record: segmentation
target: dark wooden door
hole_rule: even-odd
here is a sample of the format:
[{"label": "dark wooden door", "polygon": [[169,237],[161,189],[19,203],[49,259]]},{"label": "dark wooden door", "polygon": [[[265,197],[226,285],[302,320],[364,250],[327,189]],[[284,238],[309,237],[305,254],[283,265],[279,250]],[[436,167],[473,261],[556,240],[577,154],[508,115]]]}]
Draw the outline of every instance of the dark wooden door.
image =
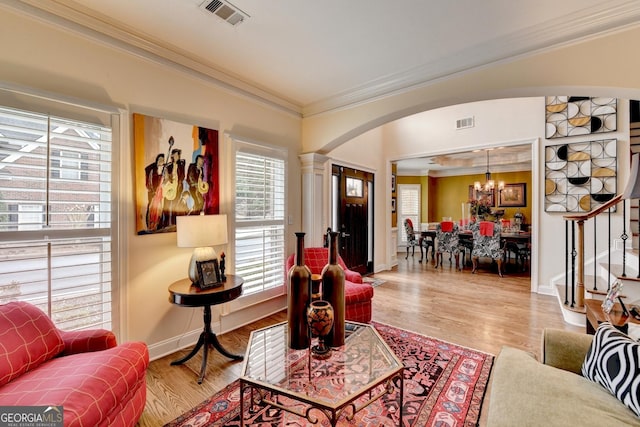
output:
[{"label": "dark wooden door", "polygon": [[373,174],[371,173],[334,165],[332,174],[338,177],[339,206],[337,210],[338,218],[334,223],[338,225],[340,234],[340,255],[350,269],[364,274],[373,271],[373,262],[371,254],[373,253],[373,240],[369,232],[373,222],[372,214],[369,208],[372,196],[371,191],[373,180]]}]

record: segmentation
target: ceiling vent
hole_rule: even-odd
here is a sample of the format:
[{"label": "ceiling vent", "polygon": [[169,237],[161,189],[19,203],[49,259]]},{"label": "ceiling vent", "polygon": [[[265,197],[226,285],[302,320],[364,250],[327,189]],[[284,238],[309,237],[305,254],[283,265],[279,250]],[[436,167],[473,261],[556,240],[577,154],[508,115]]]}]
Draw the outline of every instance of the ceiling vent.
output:
[{"label": "ceiling vent", "polygon": [[465,118],[456,120],[456,130],[470,128],[474,127],[474,117],[469,117]]},{"label": "ceiling vent", "polygon": [[200,5],[201,9],[207,12],[215,15],[221,19],[234,26],[235,26],[241,23],[250,16],[232,4],[226,1],[216,0],[208,0]]}]

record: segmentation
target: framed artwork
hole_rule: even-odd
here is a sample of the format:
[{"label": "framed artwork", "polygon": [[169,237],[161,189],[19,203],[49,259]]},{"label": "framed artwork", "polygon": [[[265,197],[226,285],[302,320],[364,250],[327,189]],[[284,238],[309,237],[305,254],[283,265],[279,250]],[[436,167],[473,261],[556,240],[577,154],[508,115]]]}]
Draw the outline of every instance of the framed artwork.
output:
[{"label": "framed artwork", "polygon": [[222,283],[218,260],[214,258],[213,260],[203,261],[196,261],[199,277],[199,281],[196,285],[201,289],[205,289],[221,285]]},{"label": "framed artwork", "polygon": [[468,198],[469,201],[482,201],[486,205],[491,207],[495,206],[495,188],[488,191],[480,190],[475,189],[474,185],[469,185],[469,189]]},{"label": "framed artwork", "polygon": [[506,184],[503,190],[499,191],[499,207],[526,207],[526,183],[518,183],[516,184]]},{"label": "framed artwork", "polygon": [[573,96],[546,96],[545,101],[546,129],[546,138],[549,139],[588,134],[617,131],[617,98]]},{"label": "framed artwork", "polygon": [[133,117],[136,208],[136,233],[141,235],[176,231],[176,217],[182,215],[219,214],[219,172],[218,131],[201,127],[135,113]]},{"label": "framed artwork", "polygon": [[391,181],[391,192],[394,193],[396,192],[396,175],[394,174],[392,174]]},{"label": "framed artwork", "polygon": [[391,209],[392,213],[395,213],[396,211],[396,197],[392,197],[391,204]]},{"label": "framed artwork", "polygon": [[588,212],[611,200],[617,194],[617,139],[608,139],[606,140],[591,141],[545,146],[545,212]]}]

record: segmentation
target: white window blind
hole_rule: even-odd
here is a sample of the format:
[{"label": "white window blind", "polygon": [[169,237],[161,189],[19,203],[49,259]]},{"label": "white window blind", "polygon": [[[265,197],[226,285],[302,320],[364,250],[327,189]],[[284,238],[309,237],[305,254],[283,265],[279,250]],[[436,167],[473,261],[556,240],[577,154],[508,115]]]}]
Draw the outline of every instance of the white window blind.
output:
[{"label": "white window blind", "polygon": [[407,237],[404,227],[404,220],[408,218],[412,221],[415,231],[419,230],[421,213],[420,211],[421,203],[420,192],[421,194],[421,186],[417,184],[399,184],[397,187],[398,197],[397,202],[398,220],[397,224],[400,237],[399,242],[406,245]]},{"label": "white window blind", "polygon": [[236,154],[235,175],[236,182],[235,219],[235,273],[244,278],[243,295],[249,295],[276,288],[282,288],[284,280],[285,244],[285,155],[282,151],[238,142]]},{"label": "white window blind", "polygon": [[97,327],[111,329],[112,237],[111,223],[112,217],[112,130],[105,126],[9,108],[0,108],[0,303],[16,300],[24,300],[35,304],[48,313],[59,328],[73,330]]}]

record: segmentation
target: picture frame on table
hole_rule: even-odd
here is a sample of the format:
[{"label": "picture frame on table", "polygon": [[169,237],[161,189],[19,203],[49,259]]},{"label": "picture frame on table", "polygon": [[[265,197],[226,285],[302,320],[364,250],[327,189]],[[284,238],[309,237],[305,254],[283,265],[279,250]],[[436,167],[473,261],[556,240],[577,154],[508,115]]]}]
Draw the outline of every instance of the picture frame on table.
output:
[{"label": "picture frame on table", "polygon": [[[606,296],[603,301],[601,306],[604,313],[609,314],[611,311],[615,303],[619,296],[620,292],[622,288],[622,282],[619,280],[617,280],[612,283],[608,292]],[[626,307],[624,309],[626,312]]]},{"label": "picture frame on table", "polygon": [[197,268],[199,276],[199,281],[195,284],[201,289],[206,289],[222,285],[221,274],[219,266],[219,263],[217,259],[202,261],[196,261]]},{"label": "picture frame on table", "polygon": [[504,189],[499,191],[499,207],[526,207],[526,183],[516,183],[514,184],[505,184]]}]

